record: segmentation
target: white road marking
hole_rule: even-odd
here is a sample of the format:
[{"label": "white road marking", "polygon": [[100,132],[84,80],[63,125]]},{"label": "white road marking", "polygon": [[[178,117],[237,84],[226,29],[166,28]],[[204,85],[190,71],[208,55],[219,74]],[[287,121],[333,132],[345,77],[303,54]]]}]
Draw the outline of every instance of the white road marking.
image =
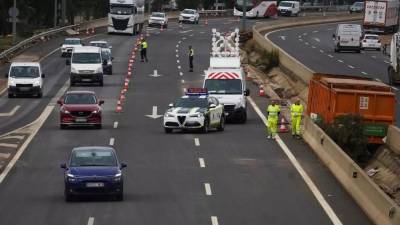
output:
[{"label": "white road marking", "polygon": [[110,146],[114,146],[115,142],[115,138],[110,138],[109,144]]},{"label": "white road marking", "polygon": [[16,135],[11,135],[9,136],[1,137],[0,140],[12,139],[16,139],[21,140],[25,138],[25,136],[20,135],[22,136]]},{"label": "white road marking", "polygon": [[286,40],[286,36],[279,36],[284,42]]},{"label": "white road marking", "polygon": [[314,49],[317,47],[314,46],[310,46]]},{"label": "white road marking", "polygon": [[343,63],[345,62],[341,60],[337,60],[338,62]]},{"label": "white road marking", "polygon": [[185,80],[182,79],[181,82],[182,84],[185,83]]},{"label": "white road marking", "polygon": [[195,34],[192,34],[188,36],[192,37],[195,36],[193,35]]},{"label": "white road marking", "polygon": [[314,38],[315,41],[320,42],[320,39],[318,38]]},{"label": "white road marking", "polygon": [[115,121],[113,125],[114,130],[115,129],[118,128],[119,123],[116,121]]},{"label": "white road marking", "polygon": [[328,57],[333,58],[333,56],[329,54],[328,53]]},{"label": "white road marking", "polygon": [[179,51],[179,49],[176,49],[177,54]]},{"label": "white road marking", "polygon": [[176,57],[179,58],[179,56],[180,55],[176,54]]},{"label": "white road marking", "polygon": [[4,159],[8,159],[9,158],[11,154],[9,153],[0,153],[0,158]]},{"label": "white road marking", "polygon": [[322,53],[324,53],[324,51],[322,50],[318,50]]},{"label": "white road marking", "polygon": [[18,144],[3,143],[0,143],[0,147],[15,148],[19,147],[18,146]]},{"label": "white road marking", "polygon": [[186,40],[186,37],[182,37],[182,40]]},{"label": "white road marking", "polygon": [[144,115],[150,118],[155,119],[162,117],[164,115],[158,115],[158,108],[157,106],[153,106],[152,109],[152,114],[150,115]]},{"label": "white road marking", "polygon": [[195,146],[200,146],[200,143],[199,138],[195,138],[194,140],[195,144]]},{"label": "white road marking", "polygon": [[201,168],[205,168],[206,166],[205,167],[205,162],[203,158],[199,158],[200,169]]},{"label": "white road marking", "polygon": [[306,36],[307,34],[308,33],[303,33],[303,36]]},{"label": "white road marking", "polygon": [[327,31],[331,31],[335,29],[333,28],[328,28]]},{"label": "white road marking", "polygon": [[203,31],[201,31],[200,34],[205,34],[205,32]]},{"label": "white road marking", "polygon": [[393,89],[397,91],[399,90],[399,89],[393,86],[392,87]]},{"label": "white road marking", "polygon": [[183,72],[180,72],[179,75],[182,76],[183,76]]},{"label": "white road marking", "polygon": [[19,105],[15,106],[10,112],[6,113],[0,113],[0,117],[10,117],[12,116],[19,110],[21,106]]},{"label": "white road marking", "polygon": [[379,78],[375,78],[376,81],[381,82],[382,82]]},{"label": "white road marking", "polygon": [[300,42],[303,42],[303,39],[299,39]]},{"label": "white road marking", "polygon": [[94,217],[89,217],[89,219],[87,225],[94,225]]},{"label": "white road marking", "polygon": [[179,48],[179,44],[175,46],[177,47],[175,48]]},{"label": "white road marking", "polygon": [[[342,223],[319,190],[313,182],[309,176],[303,168],[290,150],[277,134],[275,140],[283,151],[287,156],[292,164],[298,172],[312,193],[330,219],[334,225],[343,225]],[[268,126],[266,118],[260,109],[251,97],[247,97],[247,98],[255,111],[263,122],[265,126]]]},{"label": "white road marking", "polygon": [[182,42],[183,41],[178,41],[178,44],[181,44]]},{"label": "white road marking", "polygon": [[318,33],[318,30],[315,30],[311,33]]},{"label": "white road marking", "polygon": [[368,75],[368,73],[364,72],[360,72],[364,75]]},{"label": "white road marking", "polygon": [[192,30],[184,30],[186,31],[180,31],[179,33],[183,34],[194,31]]},{"label": "white road marking", "polygon": [[154,70],[153,74],[150,74],[149,76],[157,78],[158,77],[162,76],[162,75],[158,73],[158,70]]},{"label": "white road marking", "polygon": [[180,62],[180,60],[177,60],[178,65]]},{"label": "white road marking", "polygon": [[212,225],[219,225],[218,220],[219,219],[215,216],[211,216],[211,221]]},{"label": "white road marking", "polygon": [[385,60],[384,63],[389,64],[390,64],[390,62]]},{"label": "white road marking", "polygon": [[179,71],[181,68],[181,66],[178,66]]},{"label": "white road marking", "polygon": [[349,68],[354,69],[355,67],[351,65],[348,65]]},{"label": "white road marking", "polygon": [[376,59],[376,56],[374,55],[372,56],[371,57],[371,58]]},{"label": "white road marking", "polygon": [[212,194],[211,187],[210,183],[204,183],[205,191],[207,196],[211,196]]},{"label": "white road marking", "polygon": [[300,35],[297,37],[300,39],[303,37]]}]

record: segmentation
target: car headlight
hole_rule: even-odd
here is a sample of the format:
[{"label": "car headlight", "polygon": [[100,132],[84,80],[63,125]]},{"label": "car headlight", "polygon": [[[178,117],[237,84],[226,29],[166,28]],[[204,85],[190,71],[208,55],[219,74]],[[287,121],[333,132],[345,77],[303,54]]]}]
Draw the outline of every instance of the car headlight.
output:
[{"label": "car headlight", "polygon": [[193,114],[188,117],[195,118],[200,118],[204,115],[200,113],[195,113],[197,114]]},{"label": "car headlight", "polygon": [[37,80],[33,82],[33,86],[40,86],[40,82]]},{"label": "car headlight", "polygon": [[78,70],[73,67],[71,67],[71,73],[73,73],[77,74],[78,72]]},{"label": "car headlight", "polygon": [[66,114],[70,114],[70,112],[62,108],[61,111],[62,113]]},{"label": "car headlight", "polygon": [[95,110],[91,112],[94,114],[102,113],[101,112],[101,110]]},{"label": "car headlight", "polygon": [[101,67],[97,68],[96,73],[103,73],[103,69],[104,68]]},{"label": "car headlight", "polygon": [[112,61],[110,59],[107,63],[107,65],[112,65]]},{"label": "car headlight", "polygon": [[120,172],[116,174],[113,179],[115,183],[116,182],[120,182],[122,177],[122,176],[121,172]]},{"label": "car headlight", "polygon": [[11,79],[9,81],[9,86],[16,86],[16,84],[15,80]]},{"label": "car headlight", "polygon": [[179,18],[179,20],[183,20],[183,16],[180,15]]},{"label": "car headlight", "polygon": [[169,118],[174,117],[174,115],[170,113],[165,113],[166,114],[163,116],[167,117],[171,117]]}]

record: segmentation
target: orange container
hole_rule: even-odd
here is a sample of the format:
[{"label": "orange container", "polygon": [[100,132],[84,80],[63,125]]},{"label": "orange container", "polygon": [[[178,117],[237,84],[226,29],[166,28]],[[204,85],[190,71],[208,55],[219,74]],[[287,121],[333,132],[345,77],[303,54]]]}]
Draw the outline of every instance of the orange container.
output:
[{"label": "orange container", "polygon": [[[358,114],[364,117],[366,124],[386,125],[395,123],[395,117],[396,97],[392,87],[377,81],[355,77],[333,75],[321,74],[316,74],[309,84],[309,89],[307,111],[309,115],[314,114],[318,114],[327,122],[332,122],[336,116],[347,114]],[[383,135],[378,135],[381,137],[375,137],[369,134],[369,143],[382,143],[382,139]]]}]

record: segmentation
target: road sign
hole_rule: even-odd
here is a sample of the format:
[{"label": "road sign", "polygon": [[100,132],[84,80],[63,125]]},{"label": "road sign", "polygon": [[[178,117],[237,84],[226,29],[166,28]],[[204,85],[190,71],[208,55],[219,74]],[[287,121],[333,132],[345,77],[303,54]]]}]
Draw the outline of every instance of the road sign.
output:
[{"label": "road sign", "polygon": [[8,13],[10,17],[17,17],[19,15],[19,11],[18,8],[12,7],[10,9],[9,7]]},{"label": "road sign", "polygon": [[[14,18],[7,18],[7,22],[13,23],[14,22]],[[19,23],[21,21],[17,18],[15,18],[16,23]]]}]

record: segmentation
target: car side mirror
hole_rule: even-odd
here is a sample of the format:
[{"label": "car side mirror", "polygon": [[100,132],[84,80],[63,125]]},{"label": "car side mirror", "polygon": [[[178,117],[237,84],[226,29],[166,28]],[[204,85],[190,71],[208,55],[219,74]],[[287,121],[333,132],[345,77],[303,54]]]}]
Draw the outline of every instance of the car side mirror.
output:
[{"label": "car side mirror", "polygon": [[60,168],[65,169],[67,169],[67,165],[64,163],[63,162],[60,166]]},{"label": "car side mirror", "polygon": [[212,104],[209,105],[209,108],[216,108],[216,105],[212,103]]},{"label": "car side mirror", "polygon": [[42,73],[41,78],[45,78],[45,74],[43,74]]},{"label": "car side mirror", "polygon": [[104,100],[100,100],[99,103],[99,105],[102,105],[106,102]]},{"label": "car side mirror", "polygon": [[58,100],[57,103],[57,104],[61,106],[62,104],[63,106],[63,101],[62,100]]},{"label": "car side mirror", "polygon": [[126,168],[127,166],[127,164],[125,163],[121,163],[120,165],[120,169]]},{"label": "car side mirror", "polygon": [[173,106],[173,103],[171,103],[167,106],[170,108],[173,108],[174,104]]},{"label": "car side mirror", "polygon": [[103,65],[106,66],[108,62],[106,59],[104,60],[103,61]]},{"label": "car side mirror", "polygon": [[246,96],[249,96],[250,94],[250,90],[248,89],[247,88],[244,92],[245,97]]},{"label": "car side mirror", "polygon": [[69,59],[66,60],[66,64],[67,66],[71,65],[71,60]]},{"label": "car side mirror", "polygon": [[334,34],[331,36],[334,38],[337,36]]}]

